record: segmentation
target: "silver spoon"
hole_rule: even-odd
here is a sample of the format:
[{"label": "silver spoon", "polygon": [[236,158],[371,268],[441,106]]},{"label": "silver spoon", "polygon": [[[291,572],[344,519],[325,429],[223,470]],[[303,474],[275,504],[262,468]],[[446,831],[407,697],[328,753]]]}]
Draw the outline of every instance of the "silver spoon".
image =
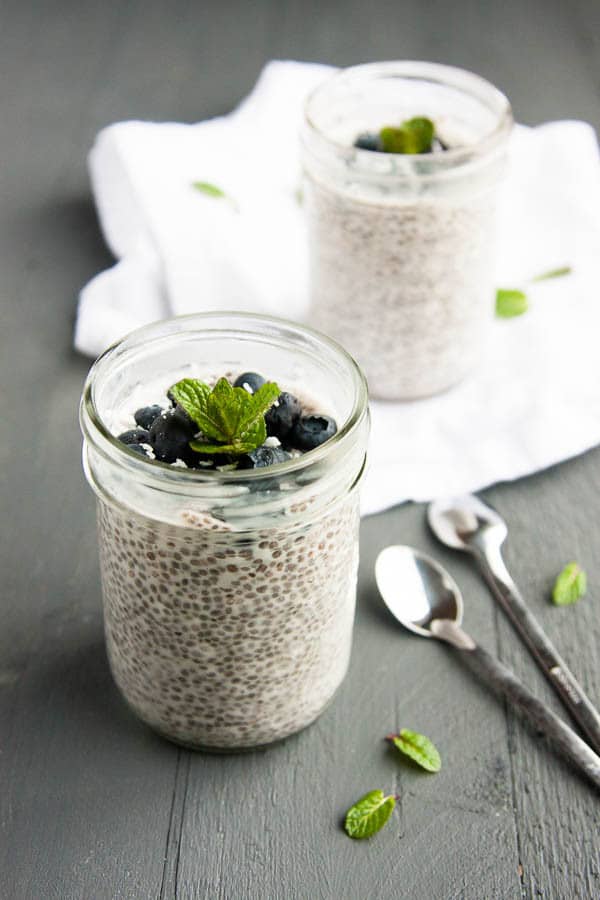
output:
[{"label": "silver spoon", "polygon": [[459,589],[448,573],[430,557],[408,546],[389,546],[379,553],[375,567],[377,585],[384,601],[390,611],[403,626],[420,636],[439,639],[462,651],[472,670],[505,696],[524,713],[537,729],[553,741],[570,762],[581,770],[600,789],[600,757],[567,725],[551,710],[534,696],[502,663],[478,645],[461,627],[463,604]]},{"label": "silver spoon", "polygon": [[495,510],[472,494],[456,498],[436,501],[429,505],[427,515],[429,524],[436,537],[446,546],[470,553],[475,559],[495,598],[500,604],[575,721],[583,731],[593,749],[600,754],[600,715],[539,624],[527,607],[504,563],[501,553],[501,547],[508,533],[507,525]]}]

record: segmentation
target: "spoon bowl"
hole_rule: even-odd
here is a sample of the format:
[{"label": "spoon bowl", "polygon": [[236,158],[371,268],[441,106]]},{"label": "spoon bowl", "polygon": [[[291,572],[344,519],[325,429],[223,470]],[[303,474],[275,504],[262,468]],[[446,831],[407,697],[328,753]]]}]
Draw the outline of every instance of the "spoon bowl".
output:
[{"label": "spoon bowl", "polygon": [[392,614],[406,629],[425,637],[436,637],[430,627],[433,620],[448,620],[460,625],[463,617],[463,602],[459,588],[447,572],[431,557],[408,546],[396,545],[385,548],[378,555],[375,566],[376,581],[383,600]]},{"label": "spoon bowl", "polygon": [[499,548],[507,537],[507,526],[503,519],[494,509],[474,495],[442,499],[432,502],[427,509],[428,524],[435,535],[443,544],[452,548],[469,552],[480,550],[492,542]]}]

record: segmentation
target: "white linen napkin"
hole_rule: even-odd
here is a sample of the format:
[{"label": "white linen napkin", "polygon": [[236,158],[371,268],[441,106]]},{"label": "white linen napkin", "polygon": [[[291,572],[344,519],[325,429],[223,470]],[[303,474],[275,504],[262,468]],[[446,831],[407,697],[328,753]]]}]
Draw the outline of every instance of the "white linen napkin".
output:
[{"label": "white linen napkin", "polygon": [[[526,286],[532,308],[520,318],[496,321],[483,365],[461,385],[436,398],[402,403],[373,403],[370,465],[363,494],[363,513],[373,513],[408,499],[419,500],[476,490],[495,482],[520,477],[577,454],[600,442],[600,302],[600,162],[594,130],[584,122],[564,121],[531,128],[517,126],[511,139],[509,173],[500,196],[497,286],[520,287],[534,275],[566,264],[573,268],[570,276]],[[296,62],[270,62],[249,97],[230,115],[197,124],[125,122],[109,126],[99,133],[88,161],[103,234],[118,263],[95,277],[81,290],[74,346],[85,354],[96,355],[133,328],[169,315],[216,309],[252,310],[303,320],[307,306],[307,267],[305,225],[297,194],[301,183],[298,137],[304,96],[332,71],[330,67]],[[190,187],[195,180],[218,185],[229,199],[215,199]]]}]

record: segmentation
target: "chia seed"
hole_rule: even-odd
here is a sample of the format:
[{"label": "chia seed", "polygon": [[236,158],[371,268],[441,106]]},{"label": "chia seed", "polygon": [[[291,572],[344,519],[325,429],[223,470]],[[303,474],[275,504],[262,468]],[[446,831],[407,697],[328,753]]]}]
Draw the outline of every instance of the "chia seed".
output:
[{"label": "chia seed", "polygon": [[99,501],[98,522],[107,647],[112,673],[126,700],[141,719],[167,737],[188,746],[228,750],[254,747],[284,738],[312,723],[331,699],[346,673],[350,655],[358,558],[358,505],[355,491],[336,504],[323,519],[300,528],[275,528],[241,536],[222,522],[182,512],[182,525],[167,524]]},{"label": "chia seed", "polygon": [[434,394],[458,382],[476,365],[492,312],[493,198],[488,194],[458,203],[378,203],[349,198],[309,177],[305,194],[309,220],[311,279],[311,318],[315,326],[335,338],[352,353],[365,370],[372,395],[382,399],[407,399]]}]

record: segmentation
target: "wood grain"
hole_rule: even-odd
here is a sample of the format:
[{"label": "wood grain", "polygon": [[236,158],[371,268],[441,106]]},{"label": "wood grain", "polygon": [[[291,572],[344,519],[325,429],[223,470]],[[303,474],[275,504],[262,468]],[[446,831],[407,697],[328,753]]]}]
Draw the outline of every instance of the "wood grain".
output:
[{"label": "wood grain", "polygon": [[[77,289],[95,272],[109,265],[89,195],[84,158],[97,130],[122,118],[196,120],[228,110],[247,92],[267,58],[307,58],[341,64],[397,57],[436,59],[479,70],[507,91],[522,122],[576,116],[600,120],[598,13],[594,0],[516,0],[484,5],[468,0],[333,2],[270,0],[255,3],[130,0],[126,3],[62,0],[53,4],[7,0],[0,5],[0,309],[0,462],[6,477],[0,480],[2,590],[0,613],[0,900],[200,900],[413,898],[487,900],[538,897],[553,900],[600,897],[599,807],[593,792],[491,696],[444,647],[404,634],[394,625],[377,596],[372,573],[376,552],[389,542],[409,543],[438,556],[465,592],[466,627],[556,708],[555,699],[467,560],[437,546],[425,528],[422,506],[404,506],[364,521],[355,645],[349,675],[333,705],[312,728],[269,751],[229,757],[190,754],[156,738],[131,716],[115,690],[104,657],[92,496],[81,476],[77,402],[88,363],[70,350]],[[600,450],[546,472],[487,493],[511,526],[506,559],[527,600],[588,691],[600,702],[600,618],[597,610]],[[352,843],[339,828],[344,812],[362,793],[378,786],[402,797],[387,828],[371,842]],[[424,775],[395,755],[381,739],[403,725],[423,731],[439,745],[445,763],[439,776]],[[590,594],[574,608],[554,609],[546,599],[555,572],[573,557],[588,569]]]}]

